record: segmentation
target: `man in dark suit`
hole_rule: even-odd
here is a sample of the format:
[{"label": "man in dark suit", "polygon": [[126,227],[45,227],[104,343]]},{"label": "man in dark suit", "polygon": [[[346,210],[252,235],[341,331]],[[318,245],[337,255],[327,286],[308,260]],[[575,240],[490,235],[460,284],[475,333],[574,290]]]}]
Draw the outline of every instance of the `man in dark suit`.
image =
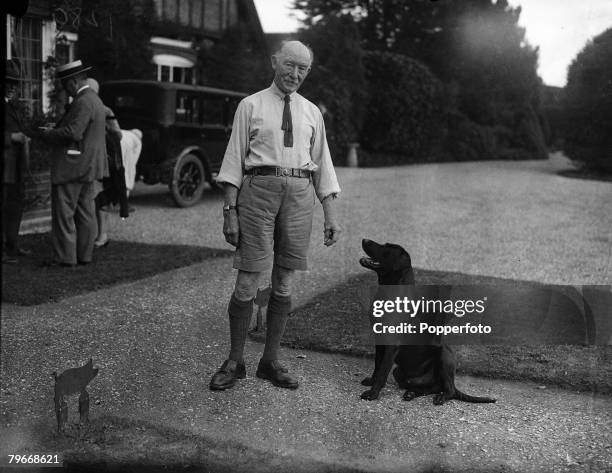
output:
[{"label": "man in dark suit", "polygon": [[42,140],[57,146],[57,151],[51,161],[52,203],[52,240],[56,259],[50,264],[64,266],[73,266],[77,264],[87,264],[91,262],[97,229],[94,199],[94,180],[100,180],[108,174],[105,139],[105,107],[96,93],[88,86],[86,72],[92,67],[86,67],[79,60],[57,67],[56,78],[60,80],[63,88],[74,99],[69,108],[55,128],[41,130],[36,136]]},{"label": "man in dark suit", "polygon": [[3,158],[3,197],[2,204],[3,226],[3,263],[13,264],[18,262],[17,257],[29,255],[30,251],[21,248],[18,243],[19,230],[22,218],[24,205],[24,178],[27,171],[28,146],[28,139],[22,131],[23,125],[23,119],[19,111],[14,105],[13,100],[17,97],[20,73],[18,64],[12,60],[7,60],[5,75],[5,120]]}]

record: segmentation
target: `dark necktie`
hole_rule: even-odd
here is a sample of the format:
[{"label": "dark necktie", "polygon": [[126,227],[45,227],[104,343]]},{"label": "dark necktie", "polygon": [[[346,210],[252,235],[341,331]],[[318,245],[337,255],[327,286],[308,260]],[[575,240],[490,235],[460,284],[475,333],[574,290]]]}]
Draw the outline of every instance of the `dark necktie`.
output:
[{"label": "dark necktie", "polygon": [[290,101],[291,99],[289,95],[285,95],[284,100],[285,104],[284,105],[282,120],[282,124],[281,129],[284,130],[284,147],[292,147],[293,145],[292,124],[292,120],[290,106]]}]

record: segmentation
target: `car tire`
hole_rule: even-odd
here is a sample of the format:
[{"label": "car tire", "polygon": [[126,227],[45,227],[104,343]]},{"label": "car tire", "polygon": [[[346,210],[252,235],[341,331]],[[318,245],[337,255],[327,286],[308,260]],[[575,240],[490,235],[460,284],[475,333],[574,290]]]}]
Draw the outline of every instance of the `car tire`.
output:
[{"label": "car tire", "polygon": [[170,187],[171,194],[176,204],[180,207],[188,207],[193,205],[200,201],[206,182],[206,177],[204,167],[200,159],[194,154],[188,153],[179,158],[174,166],[173,177]]}]

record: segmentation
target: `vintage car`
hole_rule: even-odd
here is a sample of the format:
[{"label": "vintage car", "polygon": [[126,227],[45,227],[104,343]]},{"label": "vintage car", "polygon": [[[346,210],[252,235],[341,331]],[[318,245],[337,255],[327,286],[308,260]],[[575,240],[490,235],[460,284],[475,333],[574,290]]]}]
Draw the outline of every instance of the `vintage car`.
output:
[{"label": "vintage car", "polygon": [[193,205],[199,201],[207,182],[214,187],[214,178],[219,171],[226,146],[230,136],[234,113],[239,102],[247,94],[215,88],[174,83],[139,80],[119,80],[102,83],[100,94],[103,102],[112,109],[122,129],[140,129],[143,134],[143,147],[137,166],[136,178],[148,184],[167,183],[177,205],[184,207]]}]

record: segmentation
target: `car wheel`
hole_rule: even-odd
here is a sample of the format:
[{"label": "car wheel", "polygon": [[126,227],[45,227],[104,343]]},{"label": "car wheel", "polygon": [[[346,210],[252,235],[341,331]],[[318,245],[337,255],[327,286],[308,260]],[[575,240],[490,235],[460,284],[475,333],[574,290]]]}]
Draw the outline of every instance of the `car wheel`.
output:
[{"label": "car wheel", "polygon": [[192,154],[187,154],[179,158],[174,168],[173,179],[170,188],[173,198],[178,206],[183,207],[191,206],[197,203],[201,198],[205,184],[205,173],[203,165],[200,159],[196,156]]}]

